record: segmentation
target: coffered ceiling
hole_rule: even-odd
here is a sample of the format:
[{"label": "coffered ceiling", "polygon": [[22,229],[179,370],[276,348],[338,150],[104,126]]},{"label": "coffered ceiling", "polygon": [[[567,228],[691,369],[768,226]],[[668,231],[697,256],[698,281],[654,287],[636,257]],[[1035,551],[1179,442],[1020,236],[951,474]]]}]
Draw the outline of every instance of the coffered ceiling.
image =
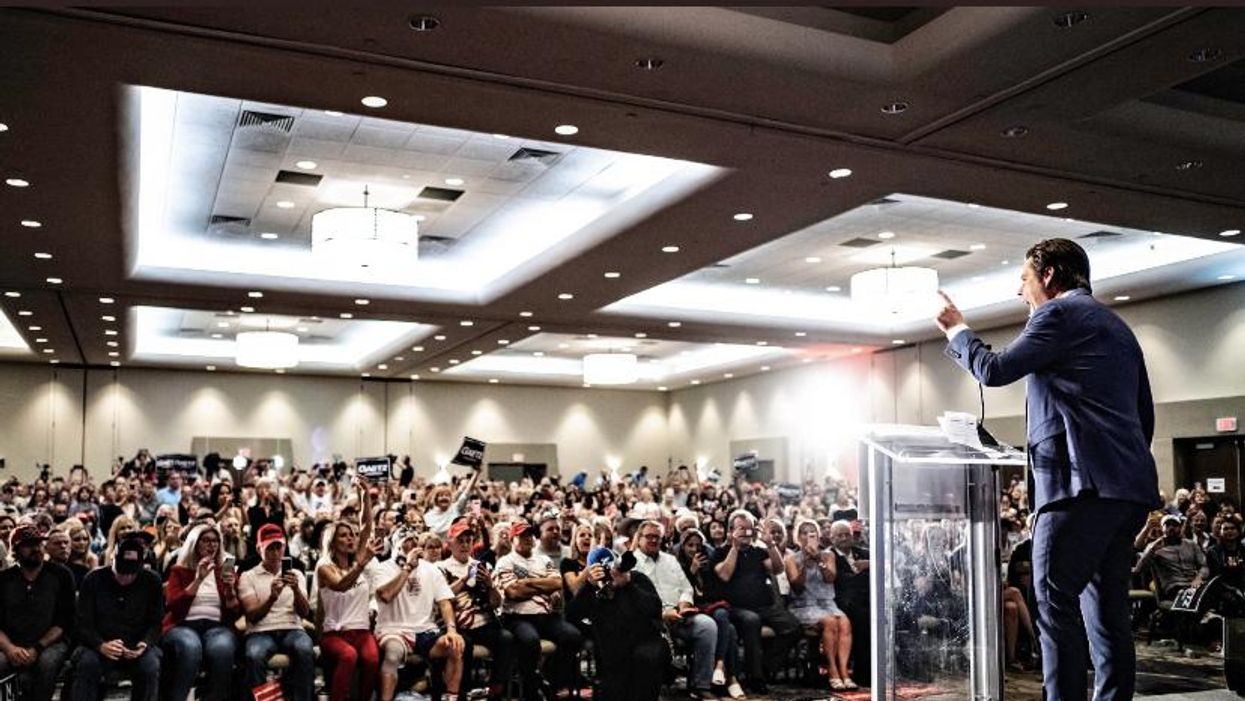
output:
[{"label": "coffered ceiling", "polygon": [[[306,326],[305,346],[335,349],[332,363],[307,360],[289,372],[369,374],[373,378],[580,384],[574,374],[532,366],[532,357],[573,362],[590,337],[649,342],[648,361],[701,352],[717,362],[650,378],[638,388],[674,387],[937,336],[922,318],[863,319],[847,299],[851,274],[902,258],[933,268],[978,324],[1010,323],[1025,317],[1013,298],[1018,260],[1029,243],[1050,235],[1077,238],[1091,251],[1100,297],[1115,304],[1244,279],[1245,179],[1245,98],[1239,88],[1245,44],[1245,9],[1154,7],[1073,11],[1037,8],[422,7],[386,2],[291,11],[277,7],[0,10],[0,241],[0,357],[25,362],[230,369],[229,339],[217,323]],[[362,271],[313,257],[309,220],[321,209],[361,202],[365,186],[374,204],[421,217],[416,260]],[[179,352],[152,342],[207,335]]]}]

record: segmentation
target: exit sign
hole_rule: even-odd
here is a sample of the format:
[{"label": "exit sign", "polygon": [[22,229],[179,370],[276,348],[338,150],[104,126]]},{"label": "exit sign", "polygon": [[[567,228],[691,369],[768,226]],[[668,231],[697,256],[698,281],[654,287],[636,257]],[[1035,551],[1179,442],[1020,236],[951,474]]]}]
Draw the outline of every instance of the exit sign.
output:
[{"label": "exit sign", "polygon": [[1221,417],[1216,419],[1215,424],[1216,431],[1221,432],[1234,432],[1238,430],[1238,422],[1237,417]]}]

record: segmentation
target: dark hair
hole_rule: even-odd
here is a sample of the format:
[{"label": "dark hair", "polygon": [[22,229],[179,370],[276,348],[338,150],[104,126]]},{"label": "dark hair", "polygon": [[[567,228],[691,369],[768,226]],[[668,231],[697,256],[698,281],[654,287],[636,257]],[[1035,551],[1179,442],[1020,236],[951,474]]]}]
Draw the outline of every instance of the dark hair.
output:
[{"label": "dark hair", "polygon": [[1084,248],[1069,239],[1055,238],[1041,241],[1029,248],[1025,256],[1030,262],[1034,271],[1041,277],[1048,268],[1054,272],[1050,283],[1060,291],[1065,291],[1080,288],[1092,293],[1089,260]]}]

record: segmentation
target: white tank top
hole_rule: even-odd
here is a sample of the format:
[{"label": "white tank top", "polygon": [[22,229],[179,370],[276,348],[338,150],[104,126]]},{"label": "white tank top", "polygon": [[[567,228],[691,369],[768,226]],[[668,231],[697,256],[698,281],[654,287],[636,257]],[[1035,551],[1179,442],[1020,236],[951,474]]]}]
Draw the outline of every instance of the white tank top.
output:
[{"label": "white tank top", "polygon": [[323,631],[370,630],[369,609],[372,595],[370,571],[375,566],[375,561],[370,561],[350,589],[343,592],[335,591],[322,584],[319,588],[319,596],[324,610]]},{"label": "white tank top", "polygon": [[186,616],[186,620],[203,620],[220,621],[221,615],[221,599],[216,586],[215,576],[209,576],[200,583]]}]

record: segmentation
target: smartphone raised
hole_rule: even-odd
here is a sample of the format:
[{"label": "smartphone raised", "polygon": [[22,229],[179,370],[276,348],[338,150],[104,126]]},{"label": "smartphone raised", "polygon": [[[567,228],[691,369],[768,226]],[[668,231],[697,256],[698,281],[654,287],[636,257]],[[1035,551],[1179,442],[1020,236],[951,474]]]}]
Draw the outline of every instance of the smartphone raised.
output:
[{"label": "smartphone raised", "polygon": [[287,556],[282,558],[281,563],[281,572],[283,575],[287,573],[293,569],[293,561],[291,557]]},{"label": "smartphone raised", "polygon": [[228,555],[223,560],[221,567],[222,574],[231,574],[235,573],[236,565],[236,557],[232,555]]}]

